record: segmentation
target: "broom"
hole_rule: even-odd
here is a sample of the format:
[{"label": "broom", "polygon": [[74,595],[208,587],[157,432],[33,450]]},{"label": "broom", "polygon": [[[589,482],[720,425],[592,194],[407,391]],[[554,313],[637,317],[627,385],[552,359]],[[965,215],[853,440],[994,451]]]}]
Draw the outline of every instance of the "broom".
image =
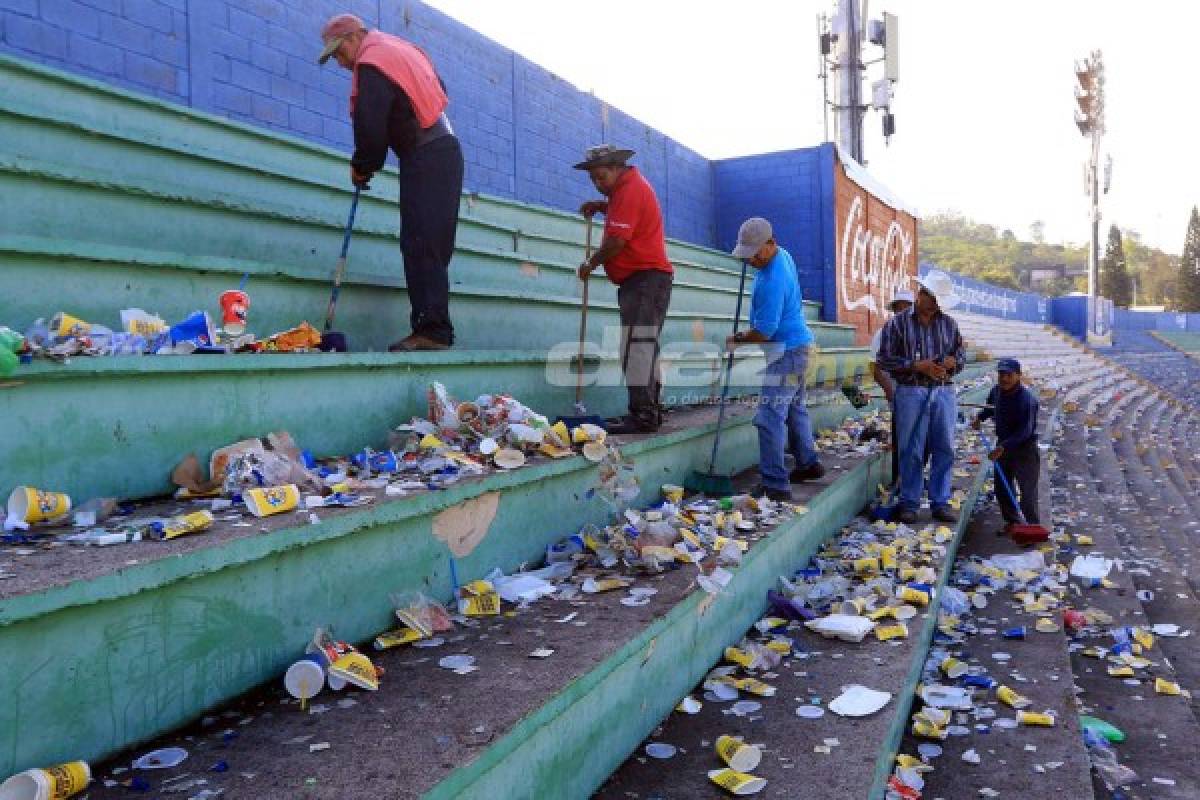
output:
[{"label": "broom", "polygon": [[1018,516],[1020,523],[1010,525],[1009,531],[1012,539],[1021,546],[1027,546],[1048,541],[1049,537],[1049,530],[1042,525],[1029,523],[1020,507],[1010,484],[997,459],[993,464],[994,473],[1002,486]]},{"label": "broom", "polygon": [[[717,424],[708,468],[706,472],[691,471],[684,483],[684,488],[691,492],[699,493],[712,497],[730,496],[736,491],[730,476],[716,474],[714,471],[725,413],[734,357],[734,349],[731,347],[728,354],[720,401]],[[747,271],[747,261],[743,260],[732,335],[736,336],[742,307],[744,288]]]}]

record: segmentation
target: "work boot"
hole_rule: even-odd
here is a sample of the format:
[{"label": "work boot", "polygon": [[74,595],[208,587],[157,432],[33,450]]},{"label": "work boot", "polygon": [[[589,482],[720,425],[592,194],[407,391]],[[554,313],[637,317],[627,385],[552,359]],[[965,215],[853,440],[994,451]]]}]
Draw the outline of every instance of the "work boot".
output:
[{"label": "work boot", "polygon": [[388,346],[388,352],[439,351],[449,349],[450,345],[432,339],[422,334],[414,333]]},{"label": "work boot", "polygon": [[914,510],[907,508],[901,508],[896,514],[895,519],[897,522],[909,525],[916,523],[917,519],[917,515]]},{"label": "work boot", "polygon": [[818,461],[814,461],[813,463],[802,467],[796,467],[790,474],[790,481],[793,483],[800,483],[818,480],[824,476],[826,471],[822,464]]},{"label": "work boot", "polygon": [[753,497],[760,497],[765,496],[769,499],[775,502],[781,502],[792,503],[794,500],[790,489],[776,489],[760,484],[749,493]]},{"label": "work boot", "polygon": [[957,523],[958,519],[953,510],[947,505],[943,505],[937,507],[932,510],[932,518],[937,521],[950,524]]}]

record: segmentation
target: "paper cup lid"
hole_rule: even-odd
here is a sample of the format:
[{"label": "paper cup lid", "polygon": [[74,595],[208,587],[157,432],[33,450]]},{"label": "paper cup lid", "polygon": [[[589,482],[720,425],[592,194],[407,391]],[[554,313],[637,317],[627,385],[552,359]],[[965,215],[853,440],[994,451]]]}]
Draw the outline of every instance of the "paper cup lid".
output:
[{"label": "paper cup lid", "polygon": [[496,452],[499,448],[499,446],[495,439],[489,437],[482,439],[479,445],[479,451],[485,455],[490,455]]},{"label": "paper cup lid", "polygon": [[855,717],[863,717],[873,714],[885,707],[892,697],[891,693],[873,690],[863,686],[855,685],[849,687],[829,704],[829,709],[840,716]]},{"label": "paper cup lid", "polygon": [[797,716],[806,719],[817,719],[823,717],[825,713],[824,708],[814,705],[804,705],[798,707],[795,712]]},{"label": "paper cup lid", "polygon": [[299,700],[307,700],[319,694],[325,683],[325,673],[320,665],[312,661],[306,659],[293,663],[285,673],[284,680],[285,688],[292,697]]},{"label": "paper cup lid", "polygon": [[499,467],[507,469],[513,469],[522,466],[526,460],[524,455],[521,451],[510,448],[503,448],[496,451],[493,457],[495,464]]},{"label": "paper cup lid", "polygon": [[677,752],[677,748],[673,745],[663,742],[653,742],[646,745],[644,749],[646,754],[652,758],[661,759],[668,759],[674,756]]},{"label": "paper cup lid", "polygon": [[165,769],[177,766],[188,758],[188,751],[179,747],[170,747],[152,751],[141,756],[132,763],[133,769]]}]

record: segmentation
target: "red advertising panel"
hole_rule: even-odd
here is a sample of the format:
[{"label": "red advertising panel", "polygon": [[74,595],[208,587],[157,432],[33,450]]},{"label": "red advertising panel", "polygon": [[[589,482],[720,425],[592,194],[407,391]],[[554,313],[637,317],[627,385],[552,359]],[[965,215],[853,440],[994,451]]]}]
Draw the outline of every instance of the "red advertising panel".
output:
[{"label": "red advertising panel", "polygon": [[893,207],[863,185],[871,186],[861,167],[851,163],[849,169],[859,180],[847,176],[847,169],[839,158],[835,171],[835,196],[837,287],[837,322],[856,326],[856,343],[864,346],[890,316],[886,306],[898,288],[916,289],[912,280],[918,273],[916,217],[906,211]]}]

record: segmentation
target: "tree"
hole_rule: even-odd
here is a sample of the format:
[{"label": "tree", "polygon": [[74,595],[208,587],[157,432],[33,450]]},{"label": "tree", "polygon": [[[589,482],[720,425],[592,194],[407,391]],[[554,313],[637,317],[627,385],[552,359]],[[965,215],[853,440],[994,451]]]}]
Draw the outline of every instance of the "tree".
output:
[{"label": "tree", "polygon": [[1106,250],[1100,266],[1100,294],[1112,300],[1116,306],[1127,307],[1132,304],[1132,282],[1127,266],[1121,232],[1115,224],[1110,227]]},{"label": "tree", "polygon": [[1030,239],[1036,244],[1040,245],[1045,243],[1045,222],[1039,219],[1032,222],[1030,226]]},{"label": "tree", "polygon": [[1200,311],[1200,211],[1194,206],[1191,212],[1183,249],[1180,259],[1178,278],[1175,288],[1174,304],[1175,310],[1187,312]]}]

